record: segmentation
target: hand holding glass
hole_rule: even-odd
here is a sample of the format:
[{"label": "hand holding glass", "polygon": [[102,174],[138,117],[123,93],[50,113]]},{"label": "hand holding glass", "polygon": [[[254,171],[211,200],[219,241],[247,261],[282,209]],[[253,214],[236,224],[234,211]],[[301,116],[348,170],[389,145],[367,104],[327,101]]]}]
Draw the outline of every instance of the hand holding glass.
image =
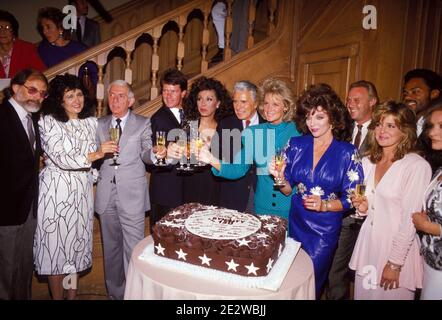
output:
[{"label": "hand holding glass", "polygon": [[[158,152],[159,152],[165,148],[166,144],[166,133],[163,131],[157,131],[156,134],[156,142],[158,150]],[[162,159],[157,159],[155,165],[160,166],[165,166],[166,164],[164,158],[160,158]]]},{"label": "hand holding glass", "polygon": [[[120,129],[118,128],[110,128],[109,132],[110,138],[113,141],[117,144],[119,143],[120,135]],[[112,166],[116,166],[120,165],[117,161],[119,154],[118,152],[115,152],[113,156],[113,163],[109,165]]]},{"label": "hand holding glass", "polygon": [[285,183],[284,174],[282,171],[282,169],[285,163],[284,156],[284,150],[278,150],[275,155],[275,168],[278,174],[275,178],[274,186],[277,187],[281,187],[285,186]]},{"label": "hand holding glass", "polygon": [[[365,196],[366,185],[364,184],[356,184],[354,193],[357,198],[361,198]],[[357,213],[349,215],[353,218],[358,219],[365,219],[366,216],[364,216],[360,215],[357,211],[355,212]]]}]

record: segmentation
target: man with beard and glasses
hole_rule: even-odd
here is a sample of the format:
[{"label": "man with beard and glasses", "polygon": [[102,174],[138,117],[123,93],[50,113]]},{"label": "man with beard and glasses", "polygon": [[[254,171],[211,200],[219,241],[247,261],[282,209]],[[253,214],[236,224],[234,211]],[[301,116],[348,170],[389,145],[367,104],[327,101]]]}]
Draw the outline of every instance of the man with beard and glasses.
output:
[{"label": "man with beard and glasses", "polygon": [[33,267],[33,242],[36,225],[36,217],[38,193],[38,180],[39,158],[41,153],[40,138],[37,123],[37,114],[47,93],[47,80],[41,72],[31,69],[24,69],[15,75],[6,93],[7,96],[0,107],[0,165],[2,169],[0,173],[1,188],[0,193],[0,202],[2,206],[0,213],[0,300],[30,299]]},{"label": "man with beard and glasses", "polygon": [[428,108],[429,102],[441,96],[442,96],[442,77],[434,71],[426,69],[414,69],[407,72],[407,73],[404,77],[403,98],[403,102],[411,109],[415,112],[417,119],[417,135],[419,136],[422,131],[422,127],[424,122],[424,117]]}]

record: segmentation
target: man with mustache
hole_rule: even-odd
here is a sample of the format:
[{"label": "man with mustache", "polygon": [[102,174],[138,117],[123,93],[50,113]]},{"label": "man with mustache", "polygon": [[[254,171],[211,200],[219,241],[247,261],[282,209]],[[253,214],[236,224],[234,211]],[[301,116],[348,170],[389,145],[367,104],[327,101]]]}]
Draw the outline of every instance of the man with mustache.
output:
[{"label": "man with mustache", "polygon": [[1,188],[0,193],[0,202],[2,206],[0,213],[0,258],[1,262],[0,275],[0,300],[30,299],[33,267],[33,243],[36,224],[36,214],[38,194],[38,180],[39,158],[41,153],[40,138],[37,123],[38,118],[37,114],[47,93],[47,80],[41,72],[31,69],[24,69],[15,75],[7,92],[7,96],[0,107],[0,167],[4,170],[0,171]]},{"label": "man with mustache", "polygon": [[425,113],[430,102],[442,95],[442,77],[434,71],[426,69],[412,69],[404,77],[403,102],[416,113],[417,119],[417,135],[419,136],[422,131]]}]

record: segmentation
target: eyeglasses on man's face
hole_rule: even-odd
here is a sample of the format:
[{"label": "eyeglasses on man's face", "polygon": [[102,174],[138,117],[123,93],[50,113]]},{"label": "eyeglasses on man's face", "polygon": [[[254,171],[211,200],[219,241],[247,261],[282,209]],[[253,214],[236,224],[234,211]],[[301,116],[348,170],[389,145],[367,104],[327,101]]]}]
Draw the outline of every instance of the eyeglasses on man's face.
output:
[{"label": "eyeglasses on man's face", "polygon": [[43,90],[40,91],[36,88],[31,86],[29,87],[23,84],[23,85],[27,90],[28,94],[33,95],[39,93],[41,98],[45,99],[48,96],[47,91]]}]

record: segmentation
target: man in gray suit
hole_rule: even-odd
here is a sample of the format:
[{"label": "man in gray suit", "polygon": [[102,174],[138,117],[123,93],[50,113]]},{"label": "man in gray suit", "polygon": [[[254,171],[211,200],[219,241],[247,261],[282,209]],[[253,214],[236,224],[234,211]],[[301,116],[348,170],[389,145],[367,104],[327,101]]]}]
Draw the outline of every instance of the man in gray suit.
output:
[{"label": "man in gray suit", "polygon": [[98,119],[97,138],[99,143],[109,140],[110,127],[120,129],[119,152],[117,160],[118,166],[113,166],[113,160],[109,157],[101,164],[99,179],[96,191],[95,206],[95,211],[99,214],[102,234],[104,254],[105,280],[109,297],[113,299],[122,299],[124,295],[125,283],[125,276],[132,251],[135,245],[144,238],[145,222],[145,212],[150,209],[148,186],[145,167],[145,163],[152,163],[151,147],[152,148],[150,119],[135,114],[129,109],[135,101],[133,92],[129,84],[122,80],[117,80],[110,84],[108,92],[109,107],[112,114]]},{"label": "man in gray suit", "polygon": [[68,3],[75,6],[77,11],[77,28],[72,35],[72,39],[76,41],[80,42],[84,44],[88,47],[93,47],[101,42],[100,28],[99,24],[95,21],[87,17],[88,13],[88,4],[86,0],[70,0]]},{"label": "man in gray suit", "polygon": [[[326,293],[327,299],[336,300],[349,299],[350,277],[350,270],[348,266],[359,232],[363,220],[357,220],[349,215],[354,211],[349,211],[344,216],[338,244],[329,274],[328,280],[329,284]],[[346,106],[354,123],[353,130],[352,143],[358,148],[361,158],[369,148],[369,138],[373,131],[369,129],[374,109],[379,102],[379,99],[376,88],[370,81],[361,80],[353,83],[350,85],[346,101]]]}]

